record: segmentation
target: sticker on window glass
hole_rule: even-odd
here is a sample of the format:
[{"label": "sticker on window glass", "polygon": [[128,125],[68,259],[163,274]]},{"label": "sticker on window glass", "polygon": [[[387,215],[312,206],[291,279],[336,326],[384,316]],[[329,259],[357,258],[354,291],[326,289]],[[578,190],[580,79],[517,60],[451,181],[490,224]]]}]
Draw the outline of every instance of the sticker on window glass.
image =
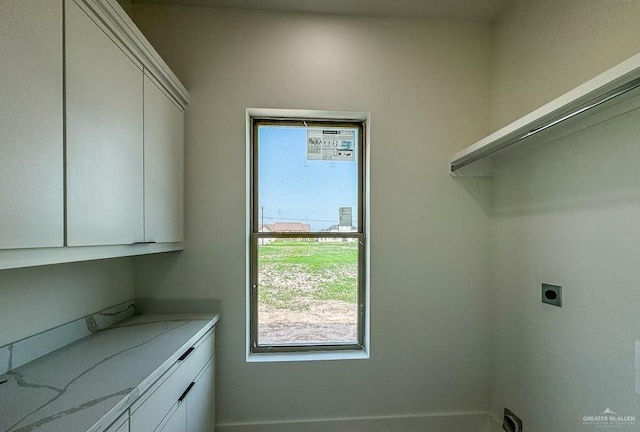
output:
[{"label": "sticker on window glass", "polygon": [[355,130],[351,129],[307,129],[307,160],[354,161],[355,161]]}]

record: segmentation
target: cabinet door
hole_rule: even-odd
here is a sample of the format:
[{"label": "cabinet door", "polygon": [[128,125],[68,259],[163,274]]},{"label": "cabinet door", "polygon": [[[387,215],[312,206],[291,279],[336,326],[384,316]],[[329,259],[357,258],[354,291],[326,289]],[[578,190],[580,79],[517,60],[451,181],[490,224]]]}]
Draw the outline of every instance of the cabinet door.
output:
[{"label": "cabinet door", "polygon": [[131,406],[131,430],[137,432],[153,432],[161,421],[181,397],[188,388],[188,396],[194,387],[189,384],[196,379],[214,355],[215,343],[215,333],[212,329],[208,334],[204,336],[194,345],[185,351],[182,356],[183,360],[178,360],[177,367],[160,379]]},{"label": "cabinet door", "polygon": [[187,432],[212,432],[215,428],[215,356],[208,365],[197,378],[193,387],[186,398],[187,422]]},{"label": "cabinet door", "polygon": [[124,423],[114,432],[129,432],[129,425],[128,421]]},{"label": "cabinet door", "polygon": [[66,147],[67,185],[67,245],[72,246],[126,244],[143,241],[143,72],[73,0],[66,0],[66,83],[67,141]]},{"label": "cabinet door", "polygon": [[[128,421],[120,426],[120,428],[113,432],[129,432],[129,426]],[[107,432],[109,432],[108,430]]]},{"label": "cabinet door", "polygon": [[184,113],[156,83],[153,79],[145,75],[144,82],[144,146],[145,228],[145,241],[160,242],[183,242],[183,165]]},{"label": "cabinet door", "polygon": [[58,0],[1,0],[0,5],[0,91],[0,249],[4,249],[63,246],[64,225],[63,218],[63,122],[62,5]]},{"label": "cabinet door", "polygon": [[106,432],[129,432],[129,424],[128,411],[127,411],[115,422],[109,428],[104,431]]},{"label": "cabinet door", "polygon": [[175,410],[169,413],[168,417],[164,419],[155,432],[186,432],[186,405],[182,402],[180,402],[175,406]]}]

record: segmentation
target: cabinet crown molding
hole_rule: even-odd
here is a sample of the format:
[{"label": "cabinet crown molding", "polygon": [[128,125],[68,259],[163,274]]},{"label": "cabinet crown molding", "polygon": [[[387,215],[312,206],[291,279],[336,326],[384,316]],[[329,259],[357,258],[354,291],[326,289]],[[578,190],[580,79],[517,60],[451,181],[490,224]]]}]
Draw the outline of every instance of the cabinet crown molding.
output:
[{"label": "cabinet crown molding", "polygon": [[111,33],[110,36],[116,38],[143,67],[145,71],[153,76],[180,106],[184,110],[189,102],[189,92],[149,42],[116,0],[73,0],[80,6],[89,11],[104,24]]}]

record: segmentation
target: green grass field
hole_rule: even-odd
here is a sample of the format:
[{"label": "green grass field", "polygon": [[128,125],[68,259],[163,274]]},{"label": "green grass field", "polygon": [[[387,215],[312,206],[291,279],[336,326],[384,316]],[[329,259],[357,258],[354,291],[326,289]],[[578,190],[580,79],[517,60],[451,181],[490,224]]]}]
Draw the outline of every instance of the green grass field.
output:
[{"label": "green grass field", "polygon": [[335,300],[350,303],[357,303],[357,258],[358,250],[356,242],[331,243],[285,241],[276,241],[268,245],[259,246],[259,267],[258,271],[259,287],[259,303],[271,307],[280,309],[301,310],[309,309],[310,305],[319,301]]}]

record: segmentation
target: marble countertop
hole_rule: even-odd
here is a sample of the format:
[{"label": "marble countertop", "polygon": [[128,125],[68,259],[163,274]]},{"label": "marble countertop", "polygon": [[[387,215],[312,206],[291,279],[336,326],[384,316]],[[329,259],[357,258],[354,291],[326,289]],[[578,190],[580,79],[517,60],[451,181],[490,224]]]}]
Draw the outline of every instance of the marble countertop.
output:
[{"label": "marble countertop", "polygon": [[182,314],[178,315],[137,315],[80,340],[0,376],[0,432],[25,432],[30,431],[45,432],[95,432],[102,431],[126,411],[131,404],[177,361],[181,354],[208,331],[219,320],[219,315],[205,314]]}]

